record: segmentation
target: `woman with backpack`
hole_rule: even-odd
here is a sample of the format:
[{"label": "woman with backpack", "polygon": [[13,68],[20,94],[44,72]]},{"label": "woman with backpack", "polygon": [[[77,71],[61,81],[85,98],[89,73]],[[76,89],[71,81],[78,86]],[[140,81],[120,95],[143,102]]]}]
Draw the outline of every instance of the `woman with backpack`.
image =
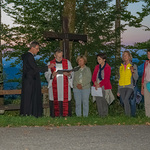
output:
[{"label": "woman with backpack", "polygon": [[130,99],[131,96],[134,92],[134,81],[138,79],[138,76],[137,67],[135,64],[133,67],[132,60],[132,56],[130,52],[128,51],[124,51],[122,57],[123,62],[120,67],[119,70],[119,78],[118,91],[117,96],[121,96],[122,101],[123,101],[125,113],[127,116],[131,116],[131,112]]}]

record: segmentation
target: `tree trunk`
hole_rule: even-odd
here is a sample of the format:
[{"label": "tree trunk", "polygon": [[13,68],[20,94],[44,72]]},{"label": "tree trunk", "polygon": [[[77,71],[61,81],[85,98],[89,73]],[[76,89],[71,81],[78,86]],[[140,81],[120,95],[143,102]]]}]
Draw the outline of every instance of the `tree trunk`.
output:
[{"label": "tree trunk", "polygon": [[[87,0],[84,0],[84,5],[85,19],[86,17],[87,14],[86,13],[88,5],[88,4]],[[84,21],[84,34],[87,35],[87,23],[86,18]],[[88,56],[87,49],[85,49],[85,54],[83,54],[87,57],[88,57],[87,54]]]},{"label": "tree trunk", "polygon": [[114,52],[116,52],[115,56],[115,60],[116,64],[115,62],[116,65],[115,70],[116,68],[115,73],[115,77],[116,81],[118,81],[119,75],[119,70],[118,72],[120,63],[121,58],[120,60],[121,45],[121,36],[120,27],[121,17],[120,13],[121,9],[121,0],[116,0],[116,9],[117,15],[116,13],[115,28],[115,33],[116,37],[115,46],[116,51]]},{"label": "tree trunk", "polygon": [[[67,19],[68,21],[68,29],[67,29],[63,27],[63,32],[65,32],[74,33],[75,27],[75,14],[76,0],[65,0],[64,4],[63,13],[63,18]],[[74,42],[65,41],[68,42],[69,42],[69,51],[67,53],[68,59],[71,60],[72,49],[73,43]]]},{"label": "tree trunk", "polygon": [[[1,33],[0,36],[0,90],[4,89],[3,88],[3,72],[2,59],[2,55],[1,42]],[[1,8],[2,0],[0,0],[0,30],[2,33],[2,29],[1,18]],[[4,101],[3,96],[0,96],[0,105],[3,105],[4,103]]]}]

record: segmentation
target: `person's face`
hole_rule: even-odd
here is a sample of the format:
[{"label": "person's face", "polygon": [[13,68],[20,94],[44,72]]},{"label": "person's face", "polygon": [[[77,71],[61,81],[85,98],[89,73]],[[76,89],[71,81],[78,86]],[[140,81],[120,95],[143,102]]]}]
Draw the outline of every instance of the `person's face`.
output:
[{"label": "person's face", "polygon": [[78,65],[81,67],[83,67],[85,64],[83,57],[82,59],[81,57],[78,61]]},{"label": "person's face", "polygon": [[103,65],[104,64],[106,60],[101,58],[101,56],[100,58],[98,55],[97,60],[100,65]]},{"label": "person's face", "polygon": [[128,53],[125,52],[123,56],[123,60],[126,62],[127,61],[129,61],[130,57],[128,54]]},{"label": "person's face", "polygon": [[32,47],[33,51],[33,54],[36,55],[39,51],[39,45],[34,46],[36,47]]},{"label": "person's face", "polygon": [[147,52],[147,56],[150,61],[150,52]]},{"label": "person's face", "polygon": [[62,52],[60,53],[56,52],[54,56],[57,61],[60,62],[61,62],[63,57],[63,53]]}]

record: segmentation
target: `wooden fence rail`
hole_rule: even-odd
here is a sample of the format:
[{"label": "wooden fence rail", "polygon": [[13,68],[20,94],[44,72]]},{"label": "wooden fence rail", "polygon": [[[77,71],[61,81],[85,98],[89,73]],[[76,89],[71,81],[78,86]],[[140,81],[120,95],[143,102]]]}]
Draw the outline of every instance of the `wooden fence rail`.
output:
[{"label": "wooden fence rail", "polygon": [[[48,115],[49,113],[49,109],[48,111],[49,107],[48,93],[48,89],[46,88],[42,88],[43,99],[43,103],[44,115]],[[5,110],[20,110],[20,105],[18,104],[7,104],[9,105],[4,105],[0,106],[0,114],[3,114]],[[0,95],[20,95],[21,93],[21,89],[17,89],[13,90],[0,90]]]},{"label": "wooden fence rail", "polygon": [[[21,93],[21,89],[18,89],[14,90],[0,90],[0,95],[20,95]],[[48,89],[46,88],[42,88],[42,94],[47,93],[48,93]]]}]

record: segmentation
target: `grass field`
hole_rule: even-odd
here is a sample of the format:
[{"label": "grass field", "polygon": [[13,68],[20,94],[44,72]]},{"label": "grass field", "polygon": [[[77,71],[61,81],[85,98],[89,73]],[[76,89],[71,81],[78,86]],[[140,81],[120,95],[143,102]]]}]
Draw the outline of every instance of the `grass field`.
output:
[{"label": "grass field", "polygon": [[10,127],[29,126],[76,126],[87,125],[91,126],[96,125],[142,125],[140,124],[150,125],[150,118],[146,117],[145,115],[144,104],[142,103],[139,105],[137,105],[136,117],[128,117],[124,115],[124,110],[122,106],[120,104],[118,100],[115,100],[109,107],[109,115],[106,117],[102,118],[98,116],[97,107],[96,108],[96,103],[93,103],[91,99],[90,101],[89,110],[89,116],[87,117],[76,117],[75,112],[75,105],[73,100],[72,105],[72,113],[73,113],[72,117],[55,117],[57,118],[46,117],[44,116],[40,118],[36,118],[32,116],[24,116],[26,117],[19,116],[19,111],[5,111],[5,114],[1,115],[0,116],[0,127]]},{"label": "grass field", "polygon": [[10,127],[29,126],[78,126],[87,125],[91,126],[96,125],[142,125],[140,124],[150,125],[150,118],[146,117],[143,115],[142,114],[137,116],[138,117],[128,117],[122,114],[113,116],[109,116],[102,118],[97,115],[90,115],[87,117],[78,117],[74,116],[70,117],[55,117],[57,118],[46,117],[36,118],[32,116],[27,116],[23,117],[18,115],[15,116],[6,114],[7,115],[0,115],[0,127]]}]

